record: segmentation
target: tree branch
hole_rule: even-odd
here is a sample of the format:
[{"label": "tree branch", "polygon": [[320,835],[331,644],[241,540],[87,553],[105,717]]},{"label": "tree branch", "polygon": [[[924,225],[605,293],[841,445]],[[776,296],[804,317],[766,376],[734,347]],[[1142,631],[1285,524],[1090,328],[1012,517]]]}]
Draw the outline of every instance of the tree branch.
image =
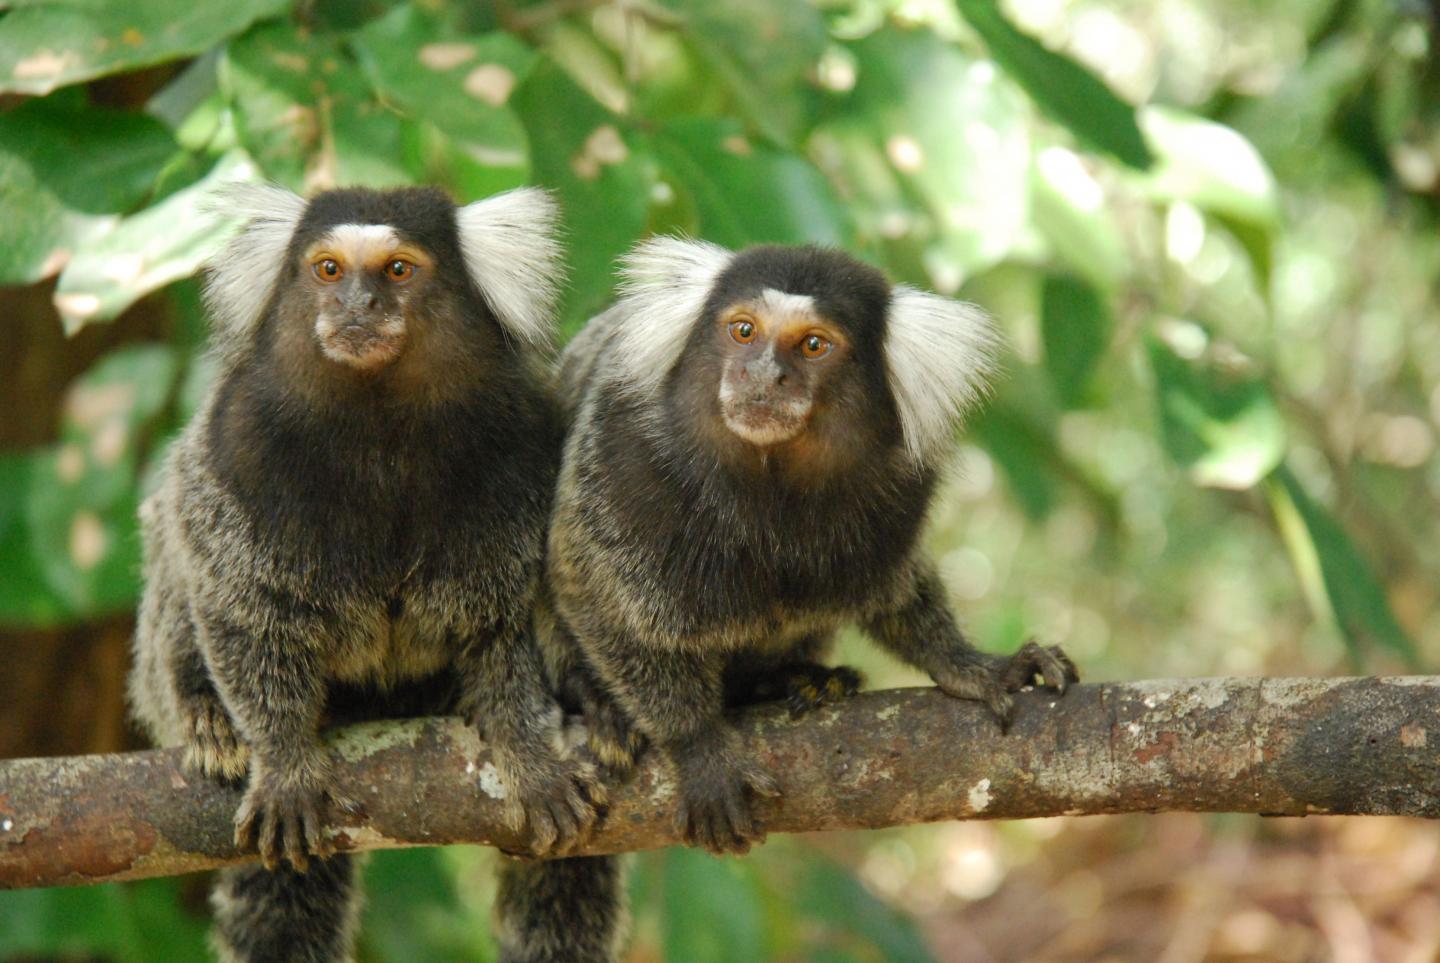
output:
[{"label": "tree branch", "polygon": [[[751,752],[779,777],[785,798],[758,804],[767,827],[778,832],[872,828],[950,819],[1167,811],[1246,812],[1278,815],[1349,814],[1440,816],[1440,677],[1341,679],[1215,679],[1076,686],[1062,698],[1040,691],[1021,694],[1013,727],[1004,736],[981,708],[923,688],[867,693],[792,723],[777,706],[758,707],[737,718]],[[79,884],[183,873],[246,861],[231,844],[232,820],[240,795],[183,770],[177,749],[129,754],[0,762],[0,888]],[[333,733],[341,790],[364,803],[369,815],[331,830],[339,850],[472,843],[523,851],[525,841],[503,826],[494,792],[501,791],[482,743],[456,719],[371,723]],[[583,852],[611,853],[672,845],[673,780],[653,754],[636,780],[615,793],[608,817]]]}]

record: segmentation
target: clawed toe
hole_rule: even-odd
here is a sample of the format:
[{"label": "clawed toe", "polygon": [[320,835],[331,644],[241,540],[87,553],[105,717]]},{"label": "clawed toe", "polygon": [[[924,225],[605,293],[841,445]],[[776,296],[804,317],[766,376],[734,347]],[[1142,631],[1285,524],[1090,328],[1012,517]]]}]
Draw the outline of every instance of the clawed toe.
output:
[{"label": "clawed toe", "polygon": [[731,744],[720,750],[695,754],[681,762],[680,796],[675,825],[678,835],[688,844],[703,848],[717,855],[745,853],[753,845],[764,841],[767,831],[751,807],[756,797],[778,797],[781,790],[774,776],[758,765],[742,756],[732,733]]},{"label": "clawed toe", "polygon": [[932,673],[941,690],[954,697],[979,701],[985,704],[1000,725],[1002,731],[1008,731],[1014,713],[1015,699],[1011,694],[1036,683],[1063,695],[1069,685],[1079,681],[1078,673],[1071,659],[1057,646],[1043,646],[1031,640],[1010,657],[986,656],[972,653],[955,664]]},{"label": "clawed toe", "polygon": [[515,782],[515,796],[510,807],[510,821],[516,830],[529,829],[529,856],[566,855],[586,840],[601,820],[609,793],[597,775],[594,766],[572,762],[564,763],[539,763],[532,760],[529,766],[514,764],[512,771],[526,773]]},{"label": "clawed toe", "polygon": [[823,666],[814,666],[806,669],[795,671],[786,678],[786,699],[791,718],[798,718],[822,706],[842,701],[858,692],[864,680],[856,670],[846,666],[827,667]]},{"label": "clawed toe", "polygon": [[266,868],[273,871],[287,860],[296,872],[307,872],[310,858],[327,858],[334,853],[333,842],[326,836],[322,814],[329,798],[325,790],[301,785],[286,785],[267,782],[253,786],[247,791],[235,820],[234,843],[240,850],[256,850]]},{"label": "clawed toe", "polygon": [[212,703],[199,708],[192,717],[190,733],[185,746],[184,762],[187,767],[209,778],[231,785],[242,782],[249,768],[249,747],[239,738],[224,708],[217,703]]},{"label": "clawed toe", "polygon": [[1006,687],[1010,692],[1036,683],[1063,693],[1069,684],[1079,682],[1078,672],[1073,662],[1059,646],[1043,646],[1030,639],[1009,660],[1003,673]]}]

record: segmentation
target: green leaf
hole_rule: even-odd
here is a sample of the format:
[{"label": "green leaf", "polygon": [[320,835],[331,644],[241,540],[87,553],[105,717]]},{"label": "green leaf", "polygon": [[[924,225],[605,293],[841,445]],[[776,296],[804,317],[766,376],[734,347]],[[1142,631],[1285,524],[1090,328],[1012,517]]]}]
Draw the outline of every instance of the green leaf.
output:
[{"label": "green leaf", "polygon": [[[916,923],[869,892],[846,867],[812,853],[807,853],[799,865],[801,876],[792,893],[796,909],[810,919],[825,947],[807,958],[869,960],[891,963],[933,963],[934,959]],[[853,950],[850,954],[840,955],[840,949]]]},{"label": "green leaf", "polygon": [[139,466],[151,426],[172,395],[177,368],[172,349],[160,344],[117,349],[73,384],[66,398],[60,441],[38,458],[31,477],[26,518],[34,557],[49,586],[75,614],[90,617],[130,609],[138,592],[140,549],[137,527]]},{"label": "green leaf", "polygon": [[844,209],[827,181],[809,161],[746,137],[738,123],[724,119],[690,118],[665,126],[654,133],[649,142],[670,184],[689,195],[698,217],[695,232],[732,249],[755,243],[811,243],[846,246],[853,234]]},{"label": "green leaf", "polygon": [[1032,215],[1034,224],[1049,243],[1060,260],[1095,286],[1108,290],[1117,287],[1131,273],[1131,261],[1102,187],[1089,172],[1081,156],[1063,148],[1051,147],[1040,152],[1036,158],[1032,183]]},{"label": "green leaf", "polygon": [[135,935],[124,958],[135,963],[162,960],[172,963],[203,963],[211,958],[207,938],[209,922],[205,916],[187,911],[181,889],[186,882],[183,878],[145,880],[117,886],[117,899],[123,903],[123,911],[128,918],[128,927]]},{"label": "green leaf", "polygon": [[1228,227],[1246,249],[1264,288],[1268,284],[1273,238],[1279,226],[1279,201],[1275,179],[1259,153],[1244,137],[1229,127],[1169,107],[1149,106],[1141,114],[1141,123],[1159,160],[1140,184],[1157,201],[1185,200],[1212,214]]},{"label": "green leaf", "polygon": [[[664,86],[651,77],[646,77],[643,84],[638,87],[625,76],[624,68],[617,53],[581,21],[557,20],[544,28],[540,35],[543,60],[558,67],[578,86],[605,108],[618,114],[630,114],[659,118],[667,115],[663,110],[656,110],[648,103],[642,108],[634,100],[642,94],[652,95],[655,88]],[[648,36],[637,41],[647,47],[646,62],[657,55],[652,46],[654,37]],[[683,44],[677,36],[667,36],[666,40],[678,51],[683,51]],[[683,113],[706,113],[689,103]]]},{"label": "green leaf", "polygon": [[823,162],[826,136],[841,151],[841,162],[826,164],[848,201],[867,212],[861,219],[877,226],[883,238],[912,240],[924,246],[924,264],[936,289],[953,292],[967,276],[999,262],[1012,250],[1029,222],[1030,150],[1023,100],[997,78],[991,64],[975,62],[929,31],[886,28],[852,45],[858,79],[840,118],[818,129],[815,147]]},{"label": "green leaf", "polygon": [[[146,102],[145,112],[159,119],[174,131],[176,139],[187,151],[200,152],[208,150],[218,152],[234,146],[233,128],[227,124],[227,106],[219,90],[218,68],[223,50],[217,47],[191,63],[169,83]],[[229,135],[229,139],[221,140],[222,133]]]},{"label": "green leaf", "polygon": [[1061,275],[1048,275],[1043,283],[1041,321],[1045,368],[1061,401],[1068,408],[1081,407],[1091,377],[1109,342],[1113,321],[1103,296],[1091,286],[1078,278]]},{"label": "green leaf", "polygon": [[829,40],[821,13],[813,4],[791,0],[732,0],[720,4],[707,0],[671,0],[670,5],[684,16],[683,34],[731,91],[745,115],[764,135],[783,147],[795,145],[815,112],[817,94],[810,80]]},{"label": "green leaf", "polygon": [[122,214],[143,200],[178,146],[162,124],[146,116],[87,107],[80,97],[59,96],[27,102],[0,116],[0,285],[28,284],[58,272],[76,248],[110,230]]},{"label": "green leaf", "polygon": [[[32,488],[31,479],[49,456],[48,450],[24,453],[0,453],[0,561],[0,626],[30,627],[59,624],[71,613],[65,599],[51,589],[36,556],[26,512]],[[0,902],[0,919],[3,919],[4,904]]]},{"label": "green leaf", "polygon": [[180,880],[168,879],[88,887],[59,888],[0,892],[0,958],[88,958],[101,956],[119,963],[146,963],[160,959],[170,963],[202,963],[209,958],[206,948],[204,920],[183,910]]},{"label": "green leaf", "polygon": [[664,899],[663,936],[666,959],[688,963],[730,963],[734,961],[770,959],[764,926],[764,909],[759,882],[747,864],[734,860],[723,860],[695,850],[675,847],[667,851],[664,858]]},{"label": "green leaf", "polygon": [[1024,88],[1047,115],[1070,130],[1081,142],[1109,153],[1131,167],[1143,170],[1151,166],[1154,159],[1137,122],[1134,108],[1117,97],[1098,77],[1072,59],[1050,50],[1009,23],[994,0],[958,0],[960,11],[980,35],[998,64]]},{"label": "green leaf", "polygon": [[571,333],[608,303],[613,291],[615,262],[644,232],[654,184],[654,164],[644,140],[629,133],[620,120],[608,112],[553,63],[541,63],[516,94],[516,106],[525,121],[534,150],[534,181],[555,190],[563,212],[568,244],[569,283],[561,313],[562,329]]},{"label": "green leaf", "polygon": [[366,959],[382,963],[451,963],[456,960],[481,961],[492,959],[493,945],[483,914],[476,916],[457,896],[454,876],[440,849],[417,849],[382,852],[371,856],[364,870],[366,898],[361,934]]},{"label": "green leaf", "polygon": [[1376,645],[1399,656],[1412,668],[1420,665],[1415,645],[1396,619],[1382,584],[1375,571],[1335,517],[1311,497],[1290,470],[1282,465],[1266,488],[1283,537],[1313,609],[1320,618],[1331,618],[1336,623],[1357,665],[1364,665],[1364,646]]},{"label": "green leaf", "polygon": [[125,942],[123,935],[126,928],[120,904],[116,897],[117,886],[108,886],[13,891],[0,893],[0,950],[4,957],[23,954],[54,954],[87,955],[112,949]]},{"label": "green leaf", "polygon": [[498,32],[481,35],[461,34],[446,29],[412,6],[401,6],[353,36],[351,45],[387,105],[410,120],[427,126],[426,135],[444,153],[438,170],[429,170],[466,200],[523,184],[528,170],[528,146],[525,130],[509,104],[512,92],[522,83],[538,59],[534,52],[510,35]]},{"label": "green leaf", "polygon": [[145,112],[163,122],[173,130],[178,129],[198,106],[216,93],[218,87],[217,68],[222,50],[217,47],[191,62],[163,87],[145,102]]},{"label": "green leaf", "polygon": [[859,234],[866,239],[882,238],[891,240],[903,237],[915,222],[917,203],[884,153],[882,140],[874,130],[863,123],[849,122],[831,122],[815,131],[808,145],[810,154],[848,203],[851,217]]},{"label": "green leaf", "polygon": [[1033,520],[1043,520],[1052,512],[1058,499],[1059,476],[1055,467],[1059,445],[1052,426],[1029,415],[1017,405],[1001,398],[993,401],[968,423],[967,432],[989,452],[1009,480],[1011,489],[1024,512]]},{"label": "green leaf", "polygon": [[111,0],[60,0],[17,4],[0,18],[0,93],[46,94],[57,87],[200,53],[226,37],[243,31],[257,20],[282,13],[290,7],[288,0],[227,0],[223,2],[196,2],[192,0],[144,0],[140,2],[115,2]]},{"label": "green leaf", "polygon": [[1167,200],[1186,200],[1203,209],[1243,221],[1273,227],[1278,223],[1279,209],[1275,180],[1261,156],[1245,138],[1231,128],[1171,107],[1151,106],[1142,111],[1141,121],[1158,155],[1158,163],[1143,182],[1153,196]]},{"label": "green leaf", "polygon": [[[1245,359],[1233,352],[1222,360],[1214,350],[1204,350],[1205,334],[1198,328],[1181,321],[1170,323],[1171,343],[1154,336],[1146,339],[1155,381],[1164,446],[1176,463],[1187,469],[1193,481],[1202,486],[1246,490],[1262,480],[1280,463],[1285,447],[1285,426],[1267,386]],[[1184,355],[1176,350],[1175,344],[1184,345]]]},{"label": "green leaf", "polygon": [[61,274],[54,299],[67,332],[72,333],[89,323],[112,319],[144,295],[194,273],[222,240],[227,226],[219,219],[203,211],[202,204],[221,184],[254,178],[254,166],[241,151],[233,151],[221,158],[203,179],[126,218],[79,249]]},{"label": "green leaf", "polygon": [[1326,138],[1339,106],[1359,88],[1373,69],[1374,47],[1371,39],[1358,32],[1339,34],[1312,50],[1307,58],[1287,73],[1279,86],[1264,96],[1242,101],[1226,114],[1226,120],[1280,171],[1293,171],[1297,176],[1307,170],[1313,172],[1316,148]]},{"label": "green leaf", "polygon": [[406,167],[406,139],[402,117],[375,98],[369,77],[332,36],[308,35],[289,23],[255,29],[230,44],[219,70],[221,93],[234,105],[234,118],[239,140],[267,176],[298,191],[311,186],[352,185],[383,187],[414,182],[415,174]]},{"label": "green leaf", "polygon": [[0,625],[49,626],[132,609],[138,589],[140,550],[136,521],[141,460],[156,454],[158,433],[168,428],[156,418],[168,408],[177,370],[171,349],[159,344],[122,349],[105,357],[71,386],[63,407],[60,440],[53,445],[23,453],[0,456]]}]

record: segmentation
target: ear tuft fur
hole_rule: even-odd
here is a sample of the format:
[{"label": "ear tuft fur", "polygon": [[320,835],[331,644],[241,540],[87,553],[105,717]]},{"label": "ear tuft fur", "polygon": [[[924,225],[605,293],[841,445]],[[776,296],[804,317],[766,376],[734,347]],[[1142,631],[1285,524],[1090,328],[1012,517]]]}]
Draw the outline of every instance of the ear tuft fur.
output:
[{"label": "ear tuft fur", "polygon": [[254,328],[273,292],[278,273],[293,234],[306,206],[304,199],[285,189],[271,184],[233,183],[218,189],[206,201],[205,208],[216,216],[243,221],[243,226],[208,263],[204,287],[204,297],[216,334],[223,337],[242,335]]},{"label": "ear tuft fur", "polygon": [[958,422],[987,394],[989,378],[995,370],[999,336],[989,317],[977,306],[921,291],[902,284],[892,288],[886,335],[887,371],[898,409],[907,453],[918,464],[928,464],[939,458],[952,441]]},{"label": "ear tuft fur", "polygon": [[505,192],[458,208],[456,218],[467,271],[503,328],[520,342],[538,346],[549,346],[554,328],[553,309],[564,274],[561,245],[556,237],[559,208],[548,192],[540,188],[526,187]]},{"label": "ear tuft fur", "polygon": [[631,384],[648,391],[658,387],[677,361],[713,287],[734,256],[730,250],[708,242],[672,236],[656,236],[641,243],[624,257],[619,301],[614,315],[616,350],[611,353]]}]

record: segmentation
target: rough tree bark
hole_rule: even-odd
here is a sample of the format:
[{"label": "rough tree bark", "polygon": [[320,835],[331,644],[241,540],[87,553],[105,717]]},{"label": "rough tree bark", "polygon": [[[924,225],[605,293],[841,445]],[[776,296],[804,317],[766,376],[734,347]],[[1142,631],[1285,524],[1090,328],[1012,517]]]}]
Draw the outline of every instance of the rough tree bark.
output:
[{"label": "rough tree bark", "polygon": [[[1440,677],[1344,679],[1213,679],[1077,686],[1060,699],[1047,692],[1022,693],[1014,723],[1004,736],[980,707],[923,688],[867,693],[793,723],[776,707],[759,707],[738,717],[750,750],[780,778],[785,798],[760,804],[766,826],[778,832],[871,828],[941,820],[1183,810],[1294,815],[1310,813],[1440,815],[1440,755],[1428,743],[1432,727],[1440,747]],[[247,860],[231,844],[231,824],[240,794],[186,773],[175,750],[0,762],[0,888],[79,884],[189,872]],[[332,734],[342,790],[363,802],[368,814],[331,830],[339,849],[350,850],[476,842],[522,852],[526,842],[501,824],[497,795],[504,792],[479,740],[456,719],[429,719],[361,725]],[[673,781],[657,759],[650,758],[638,779],[615,794],[608,817],[583,852],[610,853],[672,845]]]}]

